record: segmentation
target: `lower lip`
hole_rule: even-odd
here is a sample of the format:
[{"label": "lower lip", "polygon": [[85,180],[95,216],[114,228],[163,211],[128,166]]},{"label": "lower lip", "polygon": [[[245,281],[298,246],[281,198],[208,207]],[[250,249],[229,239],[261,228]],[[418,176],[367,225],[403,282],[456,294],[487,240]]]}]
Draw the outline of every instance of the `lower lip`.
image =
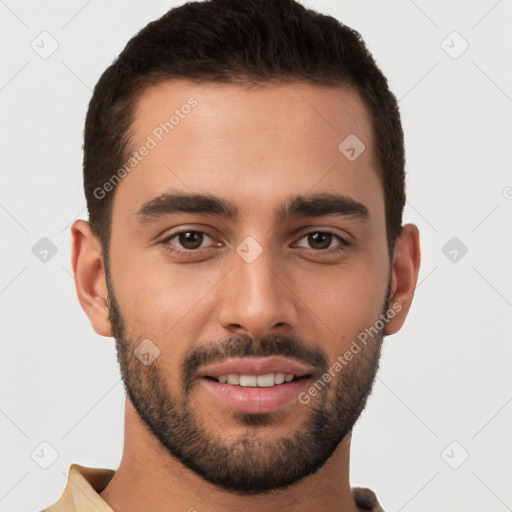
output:
[{"label": "lower lip", "polygon": [[291,382],[285,383],[271,387],[249,387],[237,386],[220,383],[218,381],[206,378],[201,379],[208,390],[224,405],[234,410],[247,413],[265,413],[277,410],[291,403],[295,403],[298,399],[298,395],[303,389],[309,385],[310,378],[304,377]]}]

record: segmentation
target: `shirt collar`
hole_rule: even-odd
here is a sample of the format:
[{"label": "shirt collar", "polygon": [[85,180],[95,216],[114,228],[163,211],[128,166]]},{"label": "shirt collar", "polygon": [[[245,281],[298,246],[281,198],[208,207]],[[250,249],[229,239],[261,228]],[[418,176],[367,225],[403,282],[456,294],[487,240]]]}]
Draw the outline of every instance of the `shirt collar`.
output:
[{"label": "shirt collar", "polygon": [[96,468],[92,468],[73,463],[70,467],[68,477],[68,481],[60,500],[43,512],[114,512],[108,504],[102,499],[98,493],[102,491],[108,484],[116,472],[110,469]]}]

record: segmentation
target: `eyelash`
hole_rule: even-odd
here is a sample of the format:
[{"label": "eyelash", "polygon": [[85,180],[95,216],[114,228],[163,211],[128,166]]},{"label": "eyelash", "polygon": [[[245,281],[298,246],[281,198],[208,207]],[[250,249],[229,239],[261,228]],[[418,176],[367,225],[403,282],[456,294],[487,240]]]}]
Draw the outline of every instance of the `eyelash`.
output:
[{"label": "eyelash", "polygon": [[[170,251],[175,254],[187,256],[197,256],[198,254],[215,248],[215,247],[199,249],[179,249],[171,248],[170,243],[169,245],[170,240],[183,233],[197,233],[205,235],[211,238],[213,238],[204,231],[188,229],[184,229],[173,233],[168,236],[161,242],[166,250]],[[297,241],[301,240],[308,235],[319,233],[324,234],[328,234],[338,239],[340,243],[339,245],[329,249],[318,249],[320,250],[311,249],[309,250],[319,253],[337,254],[346,250],[351,245],[348,241],[339,235],[328,230],[314,230],[303,233]]]}]

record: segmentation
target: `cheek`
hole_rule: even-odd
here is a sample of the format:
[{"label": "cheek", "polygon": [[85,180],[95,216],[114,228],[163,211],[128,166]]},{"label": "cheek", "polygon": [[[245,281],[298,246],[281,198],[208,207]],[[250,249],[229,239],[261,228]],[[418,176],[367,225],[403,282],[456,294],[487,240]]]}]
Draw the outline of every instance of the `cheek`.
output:
[{"label": "cheek", "polygon": [[125,257],[117,267],[113,279],[116,296],[131,331],[159,341],[164,347],[196,338],[199,330],[211,313],[205,310],[211,302],[216,286],[222,286],[222,279],[226,272],[224,266],[212,264],[208,265],[180,264],[172,263],[166,259],[165,254],[158,254],[152,249]]},{"label": "cheek", "polygon": [[323,339],[330,358],[334,359],[348,347],[357,336],[367,328],[374,325],[382,311],[386,296],[387,288],[387,272],[376,264],[369,266],[362,263],[357,265],[334,268],[328,272],[309,273],[308,278],[303,280],[300,293],[296,294],[302,299],[305,305],[305,318],[310,318],[313,324],[311,331],[314,337],[319,341]]}]

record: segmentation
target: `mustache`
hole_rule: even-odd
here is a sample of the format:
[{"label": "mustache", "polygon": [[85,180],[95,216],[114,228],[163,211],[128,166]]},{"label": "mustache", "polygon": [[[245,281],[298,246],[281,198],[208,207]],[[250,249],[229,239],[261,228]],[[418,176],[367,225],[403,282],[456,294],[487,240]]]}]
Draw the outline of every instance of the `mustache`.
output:
[{"label": "mustache", "polygon": [[191,349],[184,355],[181,367],[185,390],[188,390],[197,376],[198,369],[203,366],[222,362],[228,358],[232,358],[281,356],[293,358],[299,361],[317,368],[320,375],[328,371],[328,360],[324,350],[317,345],[307,345],[290,335],[272,334],[256,341],[248,335],[233,337],[218,342],[214,341],[202,344]]}]

